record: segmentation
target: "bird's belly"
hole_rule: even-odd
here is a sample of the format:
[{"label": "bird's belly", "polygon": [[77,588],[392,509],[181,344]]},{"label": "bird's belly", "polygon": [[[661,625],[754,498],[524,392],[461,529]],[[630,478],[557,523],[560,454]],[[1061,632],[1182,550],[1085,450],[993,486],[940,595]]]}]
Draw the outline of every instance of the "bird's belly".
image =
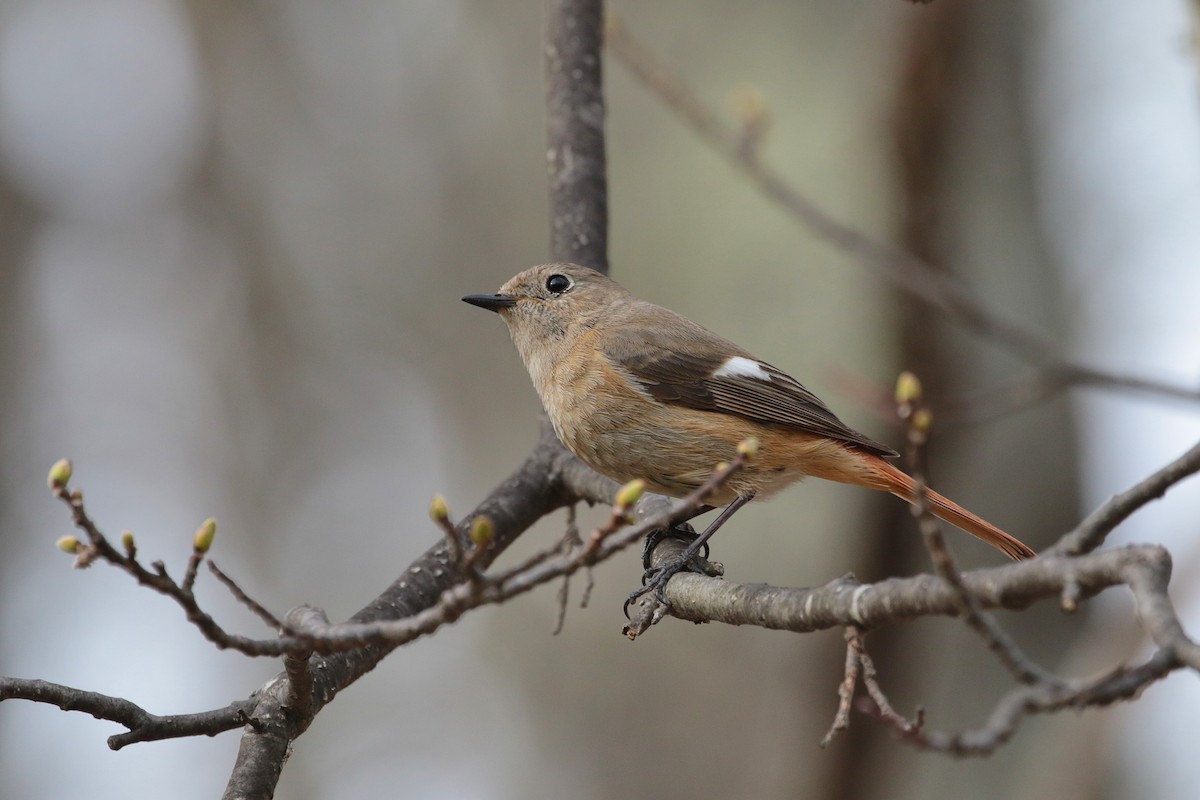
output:
[{"label": "bird's belly", "polygon": [[[578,458],[598,472],[622,483],[641,478],[653,492],[675,497],[685,497],[710,479],[719,463],[732,461],[743,438],[762,435],[761,426],[747,420],[701,411],[665,406],[657,402],[611,403],[588,393],[572,393],[573,402],[560,404],[559,413],[550,412],[551,421],[560,440]],[[763,453],[718,488],[707,502],[722,506],[741,494],[765,497],[802,478],[803,474],[773,458],[780,453]]]}]

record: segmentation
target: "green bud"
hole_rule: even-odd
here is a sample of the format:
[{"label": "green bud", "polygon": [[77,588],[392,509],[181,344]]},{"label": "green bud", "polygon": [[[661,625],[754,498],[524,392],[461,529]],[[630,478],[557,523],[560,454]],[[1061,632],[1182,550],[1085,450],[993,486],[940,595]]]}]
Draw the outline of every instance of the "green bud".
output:
[{"label": "green bud", "polygon": [[914,414],[911,423],[914,428],[922,433],[926,433],[931,429],[933,420],[932,412],[927,408],[920,408]]},{"label": "green bud", "polygon": [[615,504],[622,508],[630,508],[639,500],[646,490],[646,481],[642,479],[636,479],[629,482],[619,489],[615,497]]},{"label": "green bud", "polygon": [[77,537],[72,535],[68,535],[62,537],[57,540],[56,545],[58,549],[65,553],[72,554],[78,553],[81,543]]},{"label": "green bud", "polygon": [[429,513],[432,520],[437,523],[445,523],[449,518],[449,510],[444,497],[439,494],[435,494],[431,502]]},{"label": "green bud", "polygon": [[479,547],[485,546],[491,542],[494,534],[494,525],[488,516],[481,515],[476,517],[472,521],[470,531],[470,537],[473,543]]},{"label": "green bud", "polygon": [[56,462],[51,468],[48,475],[48,486],[52,489],[59,489],[65,487],[72,477],[73,468],[70,460],[64,458]]},{"label": "green bud", "polygon": [[193,546],[195,551],[201,553],[207,553],[212,546],[216,531],[216,522],[214,518],[209,518],[202,523],[195,533]]},{"label": "green bud", "polygon": [[121,540],[123,548],[127,555],[135,552],[135,543],[133,531],[125,530],[121,536]]},{"label": "green bud", "polygon": [[902,404],[910,404],[920,399],[922,395],[922,387],[920,381],[914,373],[907,371],[903,371],[898,377],[896,385],[895,395],[897,403]]}]

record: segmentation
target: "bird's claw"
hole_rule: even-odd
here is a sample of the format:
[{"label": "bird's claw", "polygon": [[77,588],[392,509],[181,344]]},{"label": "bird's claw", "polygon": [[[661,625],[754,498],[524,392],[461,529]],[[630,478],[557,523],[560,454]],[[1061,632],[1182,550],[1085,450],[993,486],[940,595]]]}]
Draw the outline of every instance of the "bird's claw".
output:
[{"label": "bird's claw", "polygon": [[[629,609],[634,602],[645,594],[653,592],[654,599],[663,605],[669,606],[670,604],[665,595],[665,588],[667,584],[674,575],[684,570],[705,574],[704,570],[693,564],[695,556],[690,556],[673,558],[658,566],[647,567],[642,577],[642,587],[630,594],[625,601],[623,608],[626,618],[630,618]],[[708,556],[706,551],[702,557]]]},{"label": "bird's claw", "polygon": [[[690,542],[699,536],[689,523],[683,523],[668,529],[661,529],[653,531],[646,536],[642,553],[642,562],[646,573],[643,578],[644,585],[647,577],[654,569],[651,563],[651,558],[654,550],[660,542],[666,538],[678,538]],[[706,541],[700,553],[701,559],[707,559],[710,552],[708,543]]]}]

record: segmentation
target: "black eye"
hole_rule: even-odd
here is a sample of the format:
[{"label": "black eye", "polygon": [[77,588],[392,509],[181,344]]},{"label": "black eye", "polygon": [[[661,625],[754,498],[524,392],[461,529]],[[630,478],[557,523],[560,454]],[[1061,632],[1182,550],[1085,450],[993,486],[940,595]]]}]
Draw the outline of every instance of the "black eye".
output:
[{"label": "black eye", "polygon": [[560,294],[568,290],[572,286],[572,282],[567,276],[560,274],[552,274],[547,278],[545,286],[547,290],[553,294]]}]

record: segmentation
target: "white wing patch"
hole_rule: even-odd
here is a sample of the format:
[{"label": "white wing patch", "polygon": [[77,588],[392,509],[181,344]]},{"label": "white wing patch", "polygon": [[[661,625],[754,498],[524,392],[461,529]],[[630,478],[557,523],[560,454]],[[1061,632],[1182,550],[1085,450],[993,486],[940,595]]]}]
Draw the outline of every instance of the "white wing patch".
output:
[{"label": "white wing patch", "polygon": [[769,383],[771,382],[771,377],[757,361],[740,356],[733,356],[728,359],[713,373],[713,377],[738,377],[754,379]]}]

